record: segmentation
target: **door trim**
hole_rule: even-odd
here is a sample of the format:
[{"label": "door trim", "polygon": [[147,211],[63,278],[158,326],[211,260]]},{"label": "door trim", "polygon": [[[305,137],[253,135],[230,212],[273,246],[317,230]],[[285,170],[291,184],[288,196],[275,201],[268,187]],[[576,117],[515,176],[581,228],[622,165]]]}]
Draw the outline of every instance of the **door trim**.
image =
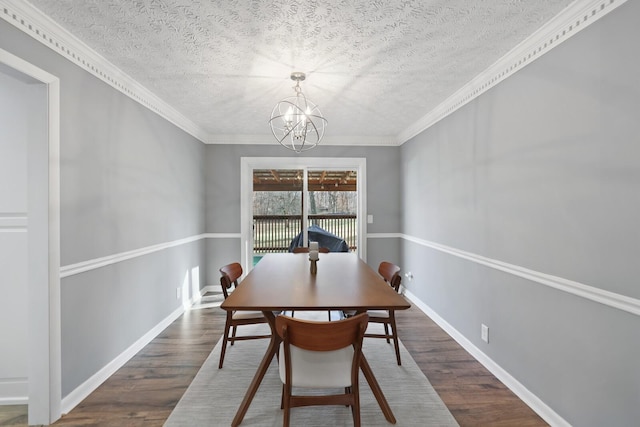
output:
[{"label": "door trim", "polygon": [[29,395],[28,420],[29,424],[51,424],[61,416],[61,362],[60,239],[60,82],[58,78],[0,48],[0,64],[30,77],[46,85],[47,103],[47,138],[41,143],[34,144],[28,148],[28,166],[29,229],[35,231],[29,235],[29,269],[28,288],[29,325],[28,329],[29,369]]},{"label": "door trim", "polygon": [[250,252],[253,243],[252,224],[252,197],[253,193],[252,178],[254,169],[290,169],[311,168],[316,169],[320,168],[335,169],[352,169],[357,171],[358,205],[358,237],[357,241],[359,257],[366,262],[366,229],[367,225],[365,220],[367,213],[366,192],[366,158],[341,158],[319,157],[241,157],[241,252],[241,263],[246,272],[252,268]]}]

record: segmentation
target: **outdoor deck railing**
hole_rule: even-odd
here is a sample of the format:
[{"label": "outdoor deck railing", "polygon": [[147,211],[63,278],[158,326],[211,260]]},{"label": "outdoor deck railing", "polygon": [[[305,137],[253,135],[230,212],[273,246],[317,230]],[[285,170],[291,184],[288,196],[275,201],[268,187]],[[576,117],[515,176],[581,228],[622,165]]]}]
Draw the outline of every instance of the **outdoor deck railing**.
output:
[{"label": "outdoor deck railing", "polygon": [[[302,228],[301,222],[303,218],[299,215],[257,215],[253,217],[253,229],[254,253],[287,252],[291,242],[300,232]],[[351,251],[357,250],[357,226],[356,215],[332,214],[321,214],[319,215],[308,215],[309,225],[316,225],[333,234],[345,240]]]}]

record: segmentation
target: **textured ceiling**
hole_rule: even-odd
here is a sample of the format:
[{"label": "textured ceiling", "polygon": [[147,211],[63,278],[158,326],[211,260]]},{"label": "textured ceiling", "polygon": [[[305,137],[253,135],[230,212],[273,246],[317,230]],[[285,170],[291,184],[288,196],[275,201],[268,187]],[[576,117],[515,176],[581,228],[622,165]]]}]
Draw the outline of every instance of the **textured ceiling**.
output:
[{"label": "textured ceiling", "polygon": [[568,0],[303,0],[213,0],[28,0],[35,6],[75,36],[195,123],[211,135],[261,135],[272,138],[268,125],[269,114],[277,101],[293,94],[290,72],[298,70],[308,74],[302,85],[303,92],[318,105],[329,122],[325,135],[336,137],[396,137],[538,29],[572,2]]}]

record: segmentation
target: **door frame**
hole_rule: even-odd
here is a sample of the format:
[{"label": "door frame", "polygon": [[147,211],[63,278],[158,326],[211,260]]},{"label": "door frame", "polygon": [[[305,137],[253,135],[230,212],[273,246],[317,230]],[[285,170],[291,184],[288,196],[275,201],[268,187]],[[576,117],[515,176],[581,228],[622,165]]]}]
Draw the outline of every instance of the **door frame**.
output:
[{"label": "door frame", "polygon": [[358,223],[357,227],[358,235],[357,241],[359,257],[366,262],[366,231],[367,223],[365,219],[367,214],[366,191],[366,158],[342,158],[320,157],[241,157],[241,263],[247,273],[253,267],[250,256],[253,245],[252,221],[253,205],[253,169],[317,169],[321,168],[332,169],[357,170],[358,207],[357,211]]},{"label": "door frame", "polygon": [[29,309],[28,344],[29,359],[28,364],[28,420],[29,424],[51,424],[61,417],[61,332],[60,263],[60,79],[0,48],[0,64],[32,78],[46,86],[47,137],[28,145],[28,200],[29,204],[28,225],[29,234],[28,239],[29,250],[28,271],[28,305]]}]

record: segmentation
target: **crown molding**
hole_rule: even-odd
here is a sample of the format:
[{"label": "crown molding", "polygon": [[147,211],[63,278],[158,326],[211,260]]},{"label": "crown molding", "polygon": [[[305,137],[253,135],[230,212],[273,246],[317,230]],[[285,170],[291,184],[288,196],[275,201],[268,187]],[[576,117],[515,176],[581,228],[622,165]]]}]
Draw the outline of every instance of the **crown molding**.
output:
[{"label": "crown molding", "polygon": [[[322,139],[319,145],[334,146],[397,146],[399,145],[394,137],[357,136],[327,136]],[[278,145],[277,141],[272,137],[263,135],[213,135],[208,138],[206,144],[213,144],[254,145]]]},{"label": "crown molding", "polygon": [[485,92],[571,37],[595,22],[626,2],[628,0],[578,0],[570,5],[500,59],[457,91],[443,102],[408,128],[397,137],[397,144],[401,145],[473,100]]},{"label": "crown molding", "polygon": [[96,52],[76,37],[28,2],[23,0],[0,0],[0,17],[17,28],[78,66],[165,119],[199,140],[206,143],[208,135],[203,129],[187,118],[156,95]]}]

